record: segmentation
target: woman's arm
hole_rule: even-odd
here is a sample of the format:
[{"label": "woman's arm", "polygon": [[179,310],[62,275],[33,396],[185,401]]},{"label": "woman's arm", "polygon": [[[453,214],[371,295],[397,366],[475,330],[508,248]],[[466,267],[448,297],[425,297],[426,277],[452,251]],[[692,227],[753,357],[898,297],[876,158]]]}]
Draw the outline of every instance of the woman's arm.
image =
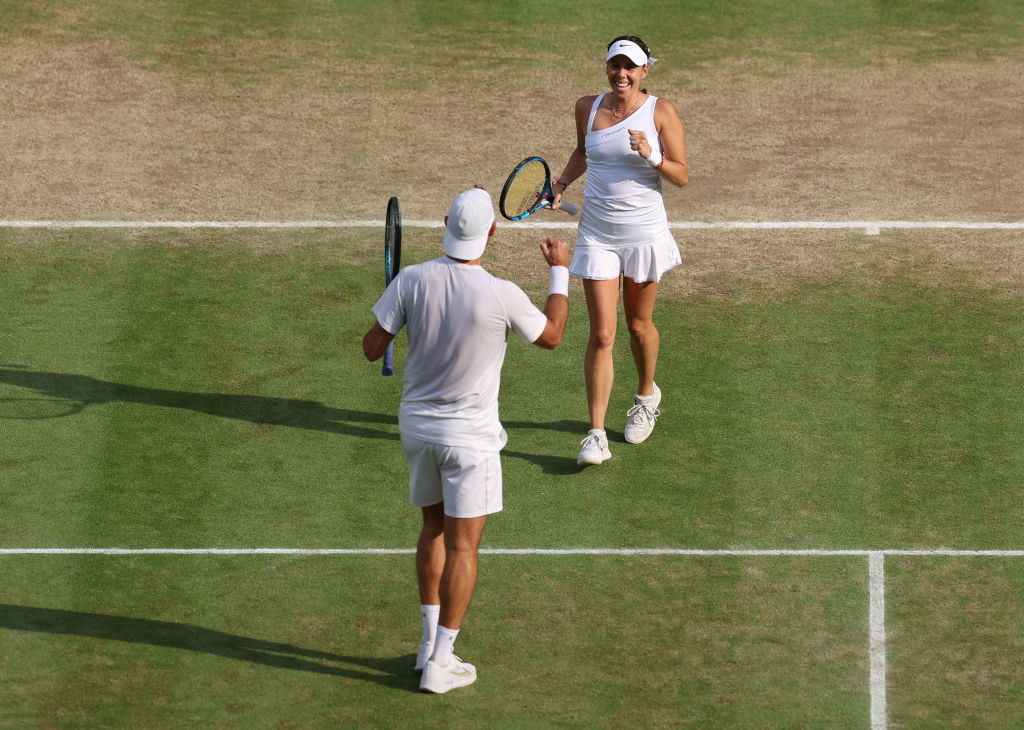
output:
[{"label": "woman's arm", "polygon": [[674,106],[667,100],[659,98],[656,105],[654,117],[655,125],[658,131],[664,157],[664,161],[659,171],[663,176],[676,185],[682,187],[688,183],[688,168],[685,144],[685,135],[682,123],[678,113]]},{"label": "woman's arm", "polygon": [[552,192],[554,196],[553,208],[558,208],[562,194],[569,185],[584,174],[587,166],[585,140],[587,131],[586,127],[589,117],[590,110],[596,97],[591,95],[579,99],[576,103],[574,113],[577,140],[576,145],[568,160],[564,169],[557,179],[562,182],[552,182]]}]

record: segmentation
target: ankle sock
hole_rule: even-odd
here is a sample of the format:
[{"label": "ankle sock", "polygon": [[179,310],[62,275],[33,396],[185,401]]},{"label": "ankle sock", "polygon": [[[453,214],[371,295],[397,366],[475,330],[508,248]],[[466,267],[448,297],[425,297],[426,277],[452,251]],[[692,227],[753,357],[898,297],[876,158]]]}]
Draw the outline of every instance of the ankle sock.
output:
[{"label": "ankle sock", "polygon": [[421,614],[423,622],[423,633],[421,642],[434,642],[437,628],[440,610],[440,605],[421,604]]},{"label": "ankle sock", "polygon": [[459,631],[458,629],[449,629],[438,624],[435,640],[434,652],[430,660],[441,666],[446,666],[450,663],[453,653],[454,644]]}]

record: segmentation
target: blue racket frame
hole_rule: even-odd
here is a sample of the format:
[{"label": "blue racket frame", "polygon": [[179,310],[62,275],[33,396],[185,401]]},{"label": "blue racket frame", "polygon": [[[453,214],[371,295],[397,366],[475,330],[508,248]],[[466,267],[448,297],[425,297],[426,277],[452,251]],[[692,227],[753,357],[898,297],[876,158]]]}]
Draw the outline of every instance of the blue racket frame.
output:
[{"label": "blue racket frame", "polygon": [[[530,156],[518,163],[505,182],[499,198],[499,210],[504,218],[511,221],[519,221],[544,208],[551,207],[552,203],[550,167],[544,159],[538,156]],[[524,167],[538,161],[542,164],[545,175],[545,182],[538,196],[538,203],[528,210],[520,214],[510,215],[506,212],[505,204],[507,194],[515,179]],[[559,208],[568,214],[573,215],[579,212],[579,207],[574,204],[562,201]]]}]

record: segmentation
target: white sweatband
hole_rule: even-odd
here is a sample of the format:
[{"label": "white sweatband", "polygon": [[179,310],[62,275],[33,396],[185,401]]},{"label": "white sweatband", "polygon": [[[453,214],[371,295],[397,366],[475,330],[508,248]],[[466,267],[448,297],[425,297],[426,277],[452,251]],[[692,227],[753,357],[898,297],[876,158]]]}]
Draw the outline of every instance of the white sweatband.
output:
[{"label": "white sweatband", "polygon": [[652,147],[650,156],[643,159],[650,167],[657,168],[661,166],[663,159],[663,154]]},{"label": "white sweatband", "polygon": [[569,271],[567,266],[552,266],[550,269],[550,283],[548,295],[559,294],[568,297],[569,289]]}]

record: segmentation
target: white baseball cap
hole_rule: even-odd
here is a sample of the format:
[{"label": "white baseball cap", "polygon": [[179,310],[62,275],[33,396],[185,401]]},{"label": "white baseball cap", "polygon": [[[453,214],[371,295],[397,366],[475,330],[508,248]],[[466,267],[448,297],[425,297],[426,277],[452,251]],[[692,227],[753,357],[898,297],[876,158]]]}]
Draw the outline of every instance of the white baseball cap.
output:
[{"label": "white baseball cap", "polygon": [[616,56],[621,55],[625,56],[638,66],[653,64],[657,59],[649,56],[639,45],[634,42],[627,40],[617,40],[610,46],[606,57],[606,61],[610,60]]},{"label": "white baseball cap", "polygon": [[476,259],[483,255],[495,219],[492,200],[489,194],[481,188],[474,188],[460,194],[453,200],[448,215],[444,237],[444,251],[450,257],[467,261]]}]

